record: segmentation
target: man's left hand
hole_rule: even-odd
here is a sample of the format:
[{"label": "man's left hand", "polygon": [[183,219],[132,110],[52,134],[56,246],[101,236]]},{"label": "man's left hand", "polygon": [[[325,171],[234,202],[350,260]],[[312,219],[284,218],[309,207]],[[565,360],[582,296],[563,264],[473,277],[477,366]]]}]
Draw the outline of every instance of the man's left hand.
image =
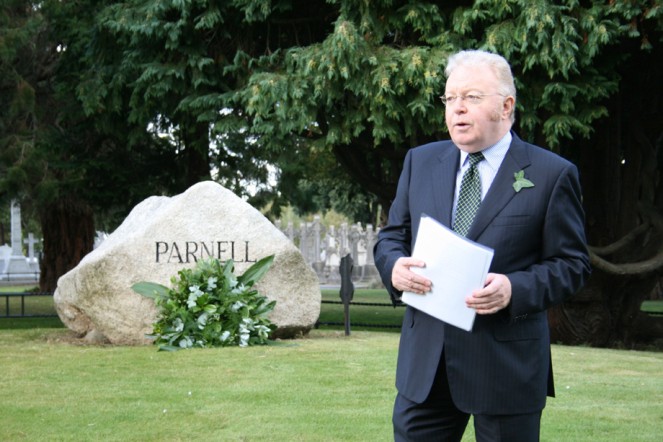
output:
[{"label": "man's left hand", "polygon": [[493,314],[503,309],[509,305],[511,298],[511,285],[510,280],[502,274],[488,273],[485,284],[483,288],[475,291],[466,299],[466,305],[475,310],[477,314]]}]

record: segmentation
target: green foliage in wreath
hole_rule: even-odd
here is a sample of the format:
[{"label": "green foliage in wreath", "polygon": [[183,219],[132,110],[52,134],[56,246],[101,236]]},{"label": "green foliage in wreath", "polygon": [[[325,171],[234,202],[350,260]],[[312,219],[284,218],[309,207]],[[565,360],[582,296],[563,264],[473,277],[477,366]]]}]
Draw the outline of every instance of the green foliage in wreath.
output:
[{"label": "green foliage in wreath", "polygon": [[271,255],[255,263],[239,276],[234,275],[234,262],[230,260],[223,262],[216,259],[200,260],[193,269],[184,269],[171,279],[172,288],[150,282],[140,282],[131,286],[134,291],[144,296],[154,299],[160,313],[158,320],[154,323],[153,334],[147,336],[154,339],[160,350],[172,351],[187,348],[201,347],[238,346],[243,347],[268,343],[269,334],[276,328],[266,316],[274,309],[276,303],[259,294],[252,286],[267,272],[275,257]]}]

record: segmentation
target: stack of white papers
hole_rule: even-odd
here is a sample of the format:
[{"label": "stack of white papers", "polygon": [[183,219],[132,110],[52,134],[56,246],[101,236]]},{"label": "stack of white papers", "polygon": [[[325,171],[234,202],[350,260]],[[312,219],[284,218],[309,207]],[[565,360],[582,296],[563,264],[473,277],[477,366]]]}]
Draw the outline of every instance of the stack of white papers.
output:
[{"label": "stack of white papers", "polygon": [[471,332],[476,314],[475,310],[467,307],[465,300],[473,291],[483,287],[494,254],[493,250],[459,235],[427,215],[422,215],[412,256],[425,262],[425,268],[411,267],[412,271],[427,278],[432,281],[432,290],[423,295],[405,291],[402,296],[403,302],[436,318],[467,331]]}]

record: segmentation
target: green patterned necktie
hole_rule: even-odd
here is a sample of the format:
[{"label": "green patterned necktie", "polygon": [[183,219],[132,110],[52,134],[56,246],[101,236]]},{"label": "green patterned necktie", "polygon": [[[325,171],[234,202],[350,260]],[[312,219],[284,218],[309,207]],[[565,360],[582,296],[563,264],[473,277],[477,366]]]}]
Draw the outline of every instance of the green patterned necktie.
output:
[{"label": "green patterned necktie", "polygon": [[469,160],[470,166],[463,176],[460,188],[453,229],[455,231],[462,236],[466,236],[472,223],[481,202],[481,182],[477,164],[485,158],[481,152],[469,154]]}]

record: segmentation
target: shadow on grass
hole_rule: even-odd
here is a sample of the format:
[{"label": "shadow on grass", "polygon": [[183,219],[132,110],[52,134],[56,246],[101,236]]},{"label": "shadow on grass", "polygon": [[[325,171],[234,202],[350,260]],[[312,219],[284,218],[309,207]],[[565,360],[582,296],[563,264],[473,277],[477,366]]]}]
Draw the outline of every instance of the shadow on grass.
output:
[{"label": "shadow on grass", "polygon": [[0,330],[19,329],[51,328],[64,328],[65,326],[58,317],[32,317],[10,318],[4,318],[0,317]]}]

